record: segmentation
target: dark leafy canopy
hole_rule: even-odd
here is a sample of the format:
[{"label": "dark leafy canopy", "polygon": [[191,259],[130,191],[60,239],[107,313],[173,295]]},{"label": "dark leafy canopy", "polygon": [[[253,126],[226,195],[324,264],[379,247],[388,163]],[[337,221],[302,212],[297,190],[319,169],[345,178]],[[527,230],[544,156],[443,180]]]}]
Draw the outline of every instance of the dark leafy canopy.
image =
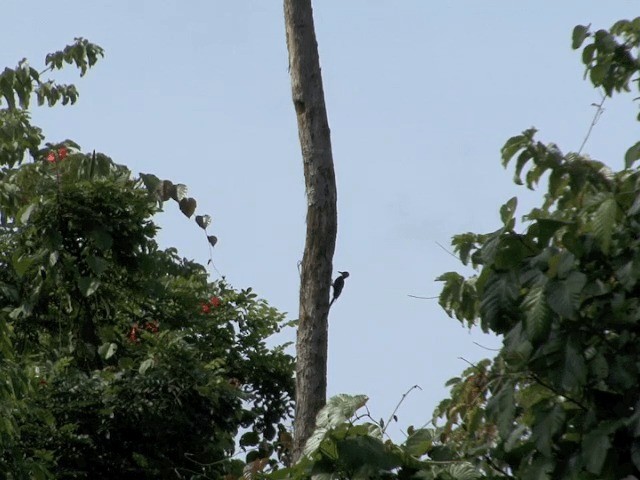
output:
[{"label": "dark leafy canopy", "polygon": [[[7,108],[0,110],[0,214],[0,434],[0,478],[214,478],[225,474],[234,479],[241,474],[243,462],[231,460],[238,432],[243,428],[242,446],[250,450],[248,459],[266,462],[276,449],[285,456],[287,446],[277,445],[277,437],[291,411],[293,360],[281,347],[267,348],[265,340],[282,327],[283,316],[249,290],[235,291],[223,282],[208,283],[204,267],[179,257],[174,249],[160,250],[154,239],[157,228],[150,218],[158,209],[157,194],[103,154],[84,155],[72,141],[41,146],[42,133],[29,124],[27,80],[39,85],[39,77],[31,69],[28,78],[4,73],[0,77]],[[77,44],[47,58],[53,68],[73,62],[84,72],[102,51],[80,39]],[[5,119],[22,118],[8,137]],[[11,102],[10,88],[20,100]],[[24,163],[28,152],[34,162]]]},{"label": "dark leafy canopy", "polygon": [[[515,181],[534,189],[544,174],[549,174],[544,204],[524,216],[525,224],[516,227],[514,198],[501,208],[502,228],[488,235],[464,234],[454,238],[453,245],[464,263],[479,268],[479,275],[468,278],[450,272],[439,279],[446,283],[439,301],[448,313],[470,326],[479,320],[481,328],[504,336],[503,347],[493,363],[483,362],[453,381],[452,398],[443,402],[436,413],[446,418],[444,439],[476,458],[476,462],[488,476],[527,478],[624,478],[630,475],[640,477],[640,307],[638,300],[640,293],[640,171],[630,168],[639,155],[637,145],[631,147],[625,157],[625,169],[615,173],[603,163],[575,153],[563,154],[557,146],[536,141],[534,128],[510,139],[501,150],[504,165],[515,164]],[[610,31],[602,30],[592,33],[587,27],[577,26],[573,36],[573,48],[582,47],[588,78],[609,97],[615,92],[628,91],[639,73],[640,19],[617,22]]]}]

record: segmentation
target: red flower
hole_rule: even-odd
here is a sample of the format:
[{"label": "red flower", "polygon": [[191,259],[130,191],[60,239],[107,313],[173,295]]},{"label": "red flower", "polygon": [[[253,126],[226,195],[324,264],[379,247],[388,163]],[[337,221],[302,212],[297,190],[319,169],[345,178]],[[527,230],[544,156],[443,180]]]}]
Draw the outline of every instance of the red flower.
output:
[{"label": "red flower", "polygon": [[145,323],[145,329],[150,332],[153,333],[157,333],[159,329],[159,324],[158,322],[154,320],[155,321]]},{"label": "red flower", "polygon": [[47,156],[46,159],[49,163],[55,163],[62,160],[67,157],[68,153],[68,149],[66,147],[62,147],[55,151],[50,151]]},{"label": "red flower", "polygon": [[138,324],[134,323],[129,332],[127,336],[130,341],[135,343],[139,342],[139,340],[137,336],[138,332]]},{"label": "red flower", "polygon": [[210,306],[208,304],[204,303],[202,303],[201,307],[202,313],[206,313],[205,314],[210,312]]},{"label": "red flower", "polygon": [[220,298],[216,297],[211,297],[210,302],[211,305],[215,308],[215,307],[219,307],[221,304],[222,303]]}]

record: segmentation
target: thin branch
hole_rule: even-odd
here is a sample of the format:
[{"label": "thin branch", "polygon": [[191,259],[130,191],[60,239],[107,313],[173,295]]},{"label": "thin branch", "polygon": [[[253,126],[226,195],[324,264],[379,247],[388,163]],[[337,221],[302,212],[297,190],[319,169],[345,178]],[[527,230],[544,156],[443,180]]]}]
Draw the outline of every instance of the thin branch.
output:
[{"label": "thin branch", "polygon": [[436,241],[435,243],[447,253],[460,261],[460,258],[452,252],[443,246],[440,242]]},{"label": "thin branch", "polygon": [[209,249],[209,257],[208,264],[210,264],[215,272],[222,278],[225,278],[217,268],[213,260],[213,252],[211,244],[208,240],[206,229],[204,230],[205,234],[205,237],[207,237],[207,242]]},{"label": "thin branch", "polygon": [[437,299],[440,297],[438,296],[427,297],[419,296],[408,294],[409,297],[419,299],[431,300],[432,299]]},{"label": "thin branch", "polygon": [[48,66],[50,67],[47,67],[40,72],[39,71],[38,76],[40,76],[47,72],[48,71],[53,71],[53,66]]},{"label": "thin branch", "polygon": [[458,357],[458,359],[463,361],[465,362],[475,369],[479,369],[476,364],[473,363],[469,361],[463,357]]},{"label": "thin branch", "polygon": [[607,97],[608,96],[604,95],[603,96],[599,104],[591,104],[596,107],[596,111],[582,143],[577,153],[579,155],[580,155],[588,140],[592,132],[593,128],[594,128],[603,112],[604,112],[603,105]]},{"label": "thin branch", "polygon": [[385,434],[387,428],[391,422],[394,418],[399,408],[406,398],[414,389],[418,389],[422,391],[422,388],[418,385],[416,384],[407,390],[402,396],[400,400],[391,414],[388,419],[382,430],[382,433]]},{"label": "thin branch", "polygon": [[473,343],[479,347],[489,351],[500,351],[500,349],[498,348],[491,348],[484,346],[477,342],[473,341]]},{"label": "thin branch", "polygon": [[540,385],[547,389],[556,395],[564,398],[568,401],[574,404],[579,407],[584,411],[588,411],[588,408],[584,404],[577,400],[559,391],[552,386],[545,382],[539,377],[535,373],[530,373],[529,376],[534,381]]},{"label": "thin branch", "polygon": [[509,474],[509,473],[499,466],[495,464],[495,463],[488,455],[484,457],[485,461],[487,462],[489,466],[504,476],[510,479],[515,479],[515,477]]}]

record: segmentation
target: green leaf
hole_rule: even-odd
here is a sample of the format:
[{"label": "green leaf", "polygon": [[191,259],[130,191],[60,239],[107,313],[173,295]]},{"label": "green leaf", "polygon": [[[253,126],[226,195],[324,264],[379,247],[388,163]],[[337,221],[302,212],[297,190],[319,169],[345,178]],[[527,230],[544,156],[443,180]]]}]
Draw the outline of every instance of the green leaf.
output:
[{"label": "green leaf", "polygon": [[426,454],[431,448],[435,439],[434,431],[429,429],[421,428],[422,429],[415,430],[407,439],[404,444],[404,449],[408,454],[418,458]]},{"label": "green leaf", "polygon": [[525,322],[527,335],[531,342],[537,342],[546,338],[549,333],[551,325],[551,317],[545,294],[545,282],[534,286],[527,292],[523,301],[523,307],[525,311]]},{"label": "green leaf", "polygon": [[518,279],[513,271],[505,273],[500,273],[492,272],[484,287],[481,298],[480,308],[480,312],[483,322],[485,322],[497,333],[503,333],[511,327],[512,314],[517,307],[519,292],[519,284]]},{"label": "green leaf", "polygon": [[501,149],[502,163],[505,168],[511,159],[519,150],[527,147],[530,143],[537,129],[532,128],[523,132],[521,135],[517,135],[510,138]]},{"label": "green leaf", "polygon": [[484,475],[470,463],[454,463],[454,464],[447,466],[445,470],[451,477],[452,479],[459,480],[474,480],[484,478]]},{"label": "green leaf", "polygon": [[161,186],[161,181],[156,175],[150,174],[140,173],[139,176],[146,188],[150,193],[156,193]]},{"label": "green leaf", "polygon": [[386,448],[384,443],[380,440],[369,436],[356,436],[344,440],[337,443],[337,447],[338,457],[341,463],[345,465],[346,470],[355,472],[352,478],[370,479],[375,472],[391,470],[400,466],[402,462],[401,458]]},{"label": "green leaf", "polygon": [[25,275],[33,265],[36,260],[33,256],[28,256],[15,253],[12,258],[12,264],[15,271],[18,276],[21,277]]},{"label": "green leaf", "polygon": [[567,391],[583,387],[586,381],[588,369],[582,352],[583,348],[572,338],[570,338],[563,349],[561,362],[558,373],[561,387]]},{"label": "green leaf", "polygon": [[37,205],[36,203],[31,203],[22,208],[18,213],[18,218],[20,223],[24,225],[28,222],[31,215],[35,209],[36,209]]},{"label": "green leaf", "polygon": [[626,151],[625,156],[625,168],[630,168],[640,157],[640,142],[638,142],[632,146]]},{"label": "green leaf", "polygon": [[78,279],[77,283],[80,291],[83,296],[88,297],[92,295],[98,289],[100,285],[100,281],[95,278],[86,276],[83,276]]},{"label": "green leaf", "polygon": [[505,452],[509,452],[515,449],[526,437],[526,433],[528,428],[526,425],[520,424],[515,427],[511,432],[506,440],[504,444],[504,448]]},{"label": "green leaf", "polygon": [[517,206],[517,197],[513,197],[508,201],[503,205],[502,205],[500,209],[500,213],[501,219],[505,227],[510,230],[514,228],[512,222]]},{"label": "green leaf", "polygon": [[546,290],[548,306],[557,314],[569,319],[573,319],[576,313],[576,310],[580,303],[581,293],[586,283],[587,279],[586,275],[581,272],[573,271],[565,280],[553,280],[548,282]]},{"label": "green leaf", "polygon": [[325,427],[317,427],[307,441],[303,452],[305,456],[311,456],[318,451],[321,445],[328,433],[329,429]]},{"label": "green leaf", "polygon": [[632,461],[636,469],[640,470],[640,442],[636,439],[633,444],[631,448],[631,455]]},{"label": "green leaf", "polygon": [[106,259],[91,255],[87,257],[87,263],[95,275],[99,275],[103,273],[109,267],[109,263]]},{"label": "green leaf", "polygon": [[610,436],[602,429],[594,429],[589,432],[583,437],[582,444],[582,454],[586,469],[590,472],[596,475],[600,475],[601,472],[608,453],[612,446]]},{"label": "green leaf", "polygon": [[516,476],[516,478],[524,480],[550,480],[551,478],[550,473],[553,471],[554,463],[552,459],[544,456],[537,456],[531,463],[525,462],[521,465],[521,469]]},{"label": "green leaf", "polygon": [[611,196],[602,201],[600,205],[594,213],[591,219],[590,225],[594,234],[599,241],[603,252],[608,253],[615,223],[618,212],[618,207],[615,199]]},{"label": "green leaf", "polygon": [[561,228],[572,224],[569,222],[547,218],[537,218],[534,224],[530,226],[528,234],[537,239],[540,246],[543,247],[548,245],[550,240]]},{"label": "green leaf", "polygon": [[609,69],[609,65],[606,63],[598,63],[592,67],[590,71],[590,79],[594,86],[601,86],[605,79],[607,73]]},{"label": "green leaf", "polygon": [[[583,49],[582,56],[582,61],[587,67],[591,64],[593,60],[594,54],[596,51],[596,45],[594,44],[589,44]],[[588,67],[585,73],[585,79],[588,71]]]},{"label": "green leaf", "polygon": [[259,444],[260,440],[260,436],[257,432],[253,431],[249,431],[244,434],[240,437],[239,443],[241,447],[249,447],[254,446]]},{"label": "green leaf", "polygon": [[549,268],[546,275],[550,278],[554,278],[565,279],[572,273],[576,266],[576,258],[571,252],[565,250],[553,255],[549,258]]},{"label": "green leaf", "polygon": [[351,395],[341,394],[333,397],[328,400],[326,405],[321,409],[317,416],[317,422],[318,427],[323,427],[334,428],[341,424],[351,417],[361,408],[367,403],[368,399],[367,395]]},{"label": "green leaf", "polygon": [[[513,269],[519,267],[523,259],[531,254],[532,248],[528,243],[527,238],[515,233],[510,233],[500,237],[500,239],[495,250],[494,262],[495,268],[503,270]],[[513,219],[511,223],[513,227]]]},{"label": "green leaf", "polygon": [[515,416],[515,411],[516,405],[514,397],[514,385],[509,381],[504,383],[501,387],[489,400],[486,407],[487,415],[496,423],[499,432],[502,438],[508,438],[509,434],[512,430]]},{"label": "green leaf", "polygon": [[566,416],[565,412],[561,404],[557,403],[550,408],[534,408],[535,412],[535,420],[532,431],[532,440],[535,442],[537,450],[547,457],[551,456],[554,437],[561,432],[565,422]]},{"label": "green leaf", "polygon": [[179,207],[182,213],[189,218],[192,216],[195,211],[197,206],[197,201],[193,198],[184,198],[179,201]]},{"label": "green leaf", "polygon": [[110,358],[116,353],[117,349],[117,344],[113,343],[104,343],[99,347],[98,352],[101,357],[106,360]]},{"label": "green leaf", "polygon": [[572,47],[574,50],[580,48],[585,39],[589,36],[589,26],[578,25],[574,27],[572,38]]},{"label": "green leaf", "polygon": [[110,249],[113,244],[113,238],[108,232],[103,229],[97,229],[92,231],[88,236],[95,242],[95,246],[99,249],[104,251]]},{"label": "green leaf", "polygon": [[153,358],[149,358],[141,362],[141,363],[138,370],[140,374],[145,374],[146,371],[153,366],[154,362]]},{"label": "green leaf", "polygon": [[172,199],[173,199],[177,202],[181,202],[182,200],[186,198],[188,189],[186,185],[182,184],[174,184],[170,190],[170,194]]},{"label": "green leaf", "polygon": [[206,228],[210,225],[212,220],[210,216],[208,215],[197,215],[195,218],[197,225],[201,228],[206,230]]},{"label": "green leaf", "polygon": [[636,215],[640,210],[640,194],[636,193],[636,196],[634,201],[632,205],[626,213],[630,216]]},{"label": "green leaf", "polygon": [[589,363],[589,370],[591,374],[597,380],[603,380],[607,378],[609,374],[609,368],[608,363],[605,357],[602,353],[598,353]]},{"label": "green leaf", "polygon": [[168,180],[161,181],[158,191],[158,193],[161,201],[167,201],[172,198],[175,188],[172,182]]},{"label": "green leaf", "polygon": [[207,237],[209,244],[213,247],[216,245],[218,240],[216,236],[212,235],[207,236]]}]

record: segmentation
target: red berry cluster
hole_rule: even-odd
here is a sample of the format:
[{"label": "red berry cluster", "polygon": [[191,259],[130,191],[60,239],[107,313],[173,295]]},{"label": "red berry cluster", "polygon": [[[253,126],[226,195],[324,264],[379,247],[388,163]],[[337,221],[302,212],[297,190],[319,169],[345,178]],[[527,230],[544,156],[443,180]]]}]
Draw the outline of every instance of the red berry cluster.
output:
[{"label": "red berry cluster", "polygon": [[151,333],[157,333],[159,330],[159,323],[157,320],[153,320],[153,321],[145,323],[142,329],[137,322],[133,324],[128,334],[127,333],[127,338],[133,343],[140,343],[139,332],[143,329],[148,331]]},{"label": "red berry cluster", "polygon": [[211,309],[219,307],[222,303],[221,299],[218,297],[213,296],[207,302],[203,302],[201,305],[201,309],[202,313],[210,313]]},{"label": "red berry cluster", "polygon": [[50,151],[46,158],[46,160],[50,163],[55,163],[63,160],[68,154],[68,150],[66,147],[62,147],[55,151]]}]

